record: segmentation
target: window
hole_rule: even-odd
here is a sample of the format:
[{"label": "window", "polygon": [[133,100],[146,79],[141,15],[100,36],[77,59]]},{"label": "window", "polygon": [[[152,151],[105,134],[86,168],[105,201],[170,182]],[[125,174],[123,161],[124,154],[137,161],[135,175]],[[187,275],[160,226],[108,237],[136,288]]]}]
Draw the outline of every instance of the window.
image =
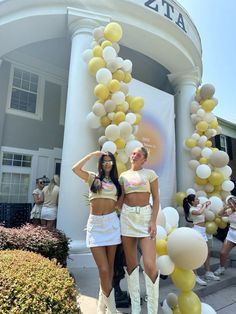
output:
[{"label": "window", "polygon": [[2,161],[0,187],[0,202],[5,203],[21,203],[28,202],[28,193],[30,181],[30,176],[32,160],[32,156],[30,155],[13,152],[6,152],[6,151],[2,153]]},{"label": "window", "polygon": [[43,92],[44,88],[43,85],[43,81],[38,74],[31,72],[30,69],[19,66],[12,65],[11,69],[11,73],[9,87],[7,107],[7,112],[13,114],[36,119],[42,119],[43,101]]},{"label": "window", "polygon": [[16,68],[14,68],[13,81],[12,87],[11,102],[10,107],[14,109],[20,110],[32,113],[36,113],[36,103],[37,99],[38,81],[39,79],[38,75],[29,72]]},{"label": "window", "polygon": [[220,135],[220,144],[221,150],[225,151],[227,154],[227,139],[225,135]]},{"label": "window", "polygon": [[30,176],[29,174],[14,173],[10,173],[4,172],[3,171],[1,181],[0,198],[0,202],[5,203],[23,203],[28,202],[28,191]]}]

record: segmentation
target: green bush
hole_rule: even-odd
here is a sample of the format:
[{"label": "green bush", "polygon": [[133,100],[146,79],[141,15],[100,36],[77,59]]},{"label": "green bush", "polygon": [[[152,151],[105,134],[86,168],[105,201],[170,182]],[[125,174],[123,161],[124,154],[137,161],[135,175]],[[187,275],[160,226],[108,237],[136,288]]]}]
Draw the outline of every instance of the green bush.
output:
[{"label": "green bush", "polygon": [[55,261],[47,259],[36,253],[17,250],[0,251],[0,314],[44,314],[48,313],[53,314],[71,314],[82,313],[77,303],[78,293],[74,285],[74,281],[66,269],[56,263]]},{"label": "green bush", "polygon": [[69,241],[63,232],[58,230],[50,231],[46,229],[39,226],[35,228],[32,224],[28,224],[18,228],[6,228],[0,225],[0,250],[11,249],[17,249],[31,251],[38,253],[42,255],[51,259],[55,258],[59,263],[65,266],[68,255],[69,249]]}]

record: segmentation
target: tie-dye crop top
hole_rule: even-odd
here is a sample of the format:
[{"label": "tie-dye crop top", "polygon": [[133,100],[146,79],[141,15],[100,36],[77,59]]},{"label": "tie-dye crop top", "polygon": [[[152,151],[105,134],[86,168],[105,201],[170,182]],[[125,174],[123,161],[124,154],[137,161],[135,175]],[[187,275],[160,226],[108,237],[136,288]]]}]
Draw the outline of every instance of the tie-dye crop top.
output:
[{"label": "tie-dye crop top", "polygon": [[[108,181],[104,180],[103,182],[102,180],[102,189],[97,193],[95,193],[90,190],[89,191],[89,201],[93,200],[94,199],[103,198],[110,199],[116,201],[117,201],[117,191],[116,187],[112,181]],[[89,186],[90,188],[95,178],[96,174],[92,172],[89,172],[89,176],[87,182]]]},{"label": "tie-dye crop top", "polygon": [[157,174],[153,170],[149,169],[143,169],[145,168],[142,169],[137,171],[129,170],[122,173],[121,174],[119,180],[120,183],[124,188],[125,195],[126,194],[137,192],[146,192],[151,193],[151,191],[150,184],[158,178]]}]

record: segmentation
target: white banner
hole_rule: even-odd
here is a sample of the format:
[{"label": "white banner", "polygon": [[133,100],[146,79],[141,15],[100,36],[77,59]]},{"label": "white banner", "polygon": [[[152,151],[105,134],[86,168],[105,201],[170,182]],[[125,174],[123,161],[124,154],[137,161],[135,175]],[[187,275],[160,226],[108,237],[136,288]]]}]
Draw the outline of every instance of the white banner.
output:
[{"label": "white banner", "polygon": [[142,121],[139,126],[139,129],[136,135],[138,140],[142,142],[149,151],[149,157],[145,167],[154,169],[159,177],[160,200],[161,202],[162,208],[173,205],[176,191],[176,184],[175,139],[174,116],[174,96],[157,89],[134,79],[133,79],[129,85],[129,95],[134,96],[140,96],[144,98],[144,108],[142,111]]}]

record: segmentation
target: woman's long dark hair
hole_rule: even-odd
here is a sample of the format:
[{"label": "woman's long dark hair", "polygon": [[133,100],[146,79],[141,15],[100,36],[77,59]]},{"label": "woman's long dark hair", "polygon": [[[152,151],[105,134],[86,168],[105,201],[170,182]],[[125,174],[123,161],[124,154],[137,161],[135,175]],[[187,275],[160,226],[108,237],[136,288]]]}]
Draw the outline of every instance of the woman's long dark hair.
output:
[{"label": "woman's long dark hair", "polygon": [[192,203],[196,197],[194,194],[189,194],[188,196],[183,199],[183,207],[186,221],[188,222],[192,222],[193,221],[189,220],[190,207],[192,206]]},{"label": "woman's long dark hair", "polygon": [[121,185],[120,184],[118,180],[118,174],[116,161],[114,155],[110,152],[106,152],[106,154],[101,156],[99,159],[98,164],[98,174],[95,178],[92,184],[90,189],[93,193],[97,193],[101,190],[102,184],[102,182],[105,176],[105,173],[102,166],[103,160],[105,156],[109,156],[113,162],[113,164],[110,172],[110,176],[111,180],[114,184],[115,185],[117,190],[117,193],[118,199],[122,193]]}]

